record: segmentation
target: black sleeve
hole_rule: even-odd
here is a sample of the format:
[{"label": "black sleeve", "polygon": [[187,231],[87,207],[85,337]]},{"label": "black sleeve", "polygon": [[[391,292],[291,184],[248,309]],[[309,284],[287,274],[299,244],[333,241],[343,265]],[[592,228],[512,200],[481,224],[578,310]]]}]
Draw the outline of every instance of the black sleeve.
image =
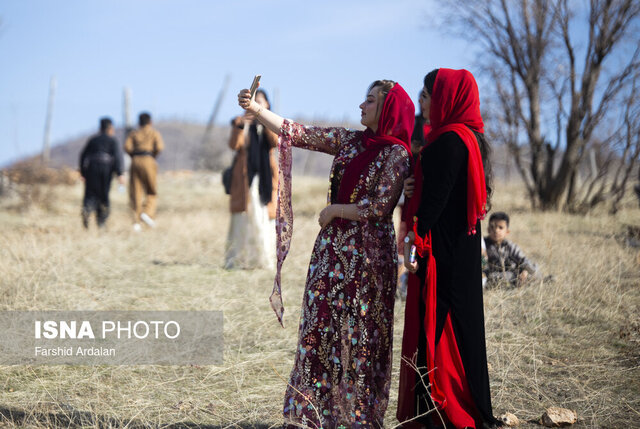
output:
[{"label": "black sleeve", "polygon": [[81,152],[79,160],[79,170],[82,177],[86,177],[85,158],[86,160],[87,153],[89,146],[90,141],[85,144],[85,145],[82,151]]},{"label": "black sleeve", "polygon": [[114,159],[113,164],[113,171],[119,176],[123,174],[123,155],[118,144],[117,140],[112,139],[112,145],[113,151],[112,155]]},{"label": "black sleeve", "polygon": [[433,226],[439,218],[449,199],[451,191],[455,184],[461,169],[464,165],[467,158],[467,148],[460,138],[453,131],[444,134],[423,151],[421,157],[421,163],[423,174],[423,184],[420,205],[416,215],[418,219],[417,231],[420,236],[424,236]]}]

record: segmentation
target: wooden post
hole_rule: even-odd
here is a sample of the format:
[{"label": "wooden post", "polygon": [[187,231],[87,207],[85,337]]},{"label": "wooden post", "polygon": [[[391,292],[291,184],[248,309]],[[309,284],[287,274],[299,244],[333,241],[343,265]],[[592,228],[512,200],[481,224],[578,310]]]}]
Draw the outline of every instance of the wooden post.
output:
[{"label": "wooden post", "polygon": [[214,126],[214,123],[223,100],[225,94],[228,88],[230,81],[230,74],[226,74],[224,80],[223,85],[219,93],[215,104],[202,140],[202,144],[207,144],[212,130]]},{"label": "wooden post", "polygon": [[133,125],[131,119],[131,90],[127,87],[123,87],[123,112],[124,118],[123,116],[124,130],[124,138],[126,139],[128,135],[133,129]]},{"label": "wooden post", "polygon": [[47,110],[45,124],[43,147],[42,155],[41,159],[43,164],[47,165],[49,161],[50,157],[50,134],[52,118],[54,102],[56,88],[57,84],[56,77],[52,76],[50,80],[50,87]]}]

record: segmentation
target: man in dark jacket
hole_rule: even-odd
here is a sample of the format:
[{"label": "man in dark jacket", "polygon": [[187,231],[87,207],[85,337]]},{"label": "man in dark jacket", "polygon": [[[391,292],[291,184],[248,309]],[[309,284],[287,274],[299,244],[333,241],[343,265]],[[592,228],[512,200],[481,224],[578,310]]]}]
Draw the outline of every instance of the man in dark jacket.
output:
[{"label": "man in dark jacket", "polygon": [[109,214],[109,193],[112,176],[114,172],[119,176],[120,183],[124,184],[122,155],[119,149],[118,144],[114,137],[115,132],[112,121],[109,117],[100,118],[100,133],[89,140],[82,151],[80,158],[80,171],[85,183],[85,192],[83,201],[82,218],[84,227],[88,228],[89,218],[92,212],[96,211],[98,227],[103,227]]}]

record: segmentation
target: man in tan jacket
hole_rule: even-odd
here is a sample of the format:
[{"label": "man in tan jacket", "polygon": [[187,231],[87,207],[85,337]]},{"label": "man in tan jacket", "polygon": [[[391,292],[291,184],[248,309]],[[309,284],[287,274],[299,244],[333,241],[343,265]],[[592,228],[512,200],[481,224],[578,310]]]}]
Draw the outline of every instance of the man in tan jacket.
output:
[{"label": "man in tan jacket", "polygon": [[151,117],[149,113],[144,112],[139,115],[139,128],[131,132],[125,141],[125,150],[131,157],[130,180],[129,190],[131,206],[135,216],[134,230],[138,231],[141,229],[140,220],[151,227],[155,226],[156,199],[157,193],[157,164],[155,159],[164,148],[164,144],[160,133],[152,127]]}]

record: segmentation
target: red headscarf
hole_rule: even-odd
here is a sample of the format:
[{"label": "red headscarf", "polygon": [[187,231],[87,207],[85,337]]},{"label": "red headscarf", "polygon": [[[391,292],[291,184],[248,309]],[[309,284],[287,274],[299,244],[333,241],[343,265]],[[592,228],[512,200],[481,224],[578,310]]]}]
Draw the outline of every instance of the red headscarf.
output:
[{"label": "red headscarf", "polygon": [[486,212],[486,202],[487,198],[483,164],[479,146],[473,131],[480,133],[484,132],[484,126],[481,115],[478,87],[472,74],[466,70],[455,70],[442,68],[438,70],[434,84],[431,100],[430,119],[431,131],[426,137],[428,144],[434,141],[445,132],[453,131],[462,139],[468,150],[467,218],[469,233],[474,234],[477,220],[483,218]]},{"label": "red headscarf", "polygon": [[410,140],[414,124],[415,107],[409,96],[400,84],[396,83],[386,96],[378,123],[378,127],[375,133],[369,128],[363,133],[362,144],[365,150],[348,163],[345,169],[338,192],[337,202],[345,204],[352,203],[351,196],[363,171],[376,157],[382,148],[388,145],[398,144],[405,148],[411,157]]}]

